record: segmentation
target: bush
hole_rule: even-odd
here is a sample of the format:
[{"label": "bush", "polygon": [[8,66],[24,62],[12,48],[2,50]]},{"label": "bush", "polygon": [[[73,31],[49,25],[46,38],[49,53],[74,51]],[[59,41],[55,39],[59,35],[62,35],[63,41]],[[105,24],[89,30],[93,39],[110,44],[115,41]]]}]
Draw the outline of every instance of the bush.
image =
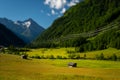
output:
[{"label": "bush", "polygon": [[58,59],[62,59],[62,56],[57,55],[59,56],[55,57]]},{"label": "bush", "polygon": [[86,54],[84,54],[84,59],[86,59]]},{"label": "bush", "polygon": [[52,55],[51,55],[47,58],[51,59],[55,59],[56,58]]},{"label": "bush", "polygon": [[113,56],[109,56],[105,59],[108,60],[116,61],[119,60],[119,56],[118,58],[116,54],[111,55]]},{"label": "bush", "polygon": [[39,55],[35,55],[34,58],[38,59],[42,59],[41,58]]},{"label": "bush", "polygon": [[69,54],[68,57],[70,59],[75,59],[75,56],[77,55],[73,54]]},{"label": "bush", "polygon": [[120,55],[118,58],[119,62],[120,60]]},{"label": "bush", "polygon": [[42,54],[41,59],[46,59],[44,55],[43,56]]},{"label": "bush", "polygon": [[117,61],[117,55],[115,54],[113,54],[111,58],[113,61]]},{"label": "bush", "polygon": [[68,58],[64,56],[62,59],[66,59]]},{"label": "bush", "polygon": [[30,58],[35,58],[35,56],[30,56]]},{"label": "bush", "polygon": [[9,50],[6,52],[9,54],[13,54],[13,51]]},{"label": "bush", "polygon": [[96,55],[96,59],[99,60],[104,60],[104,54],[102,52],[100,55]]},{"label": "bush", "polygon": [[101,59],[99,60],[104,60],[104,54],[102,52],[99,57]]},{"label": "bush", "polygon": [[76,51],[66,50],[68,51],[66,52],[71,54],[72,53],[76,53]]},{"label": "bush", "polygon": [[80,46],[79,51],[80,52],[84,52],[84,46]]},{"label": "bush", "polygon": [[15,51],[14,54],[16,55],[20,55],[20,52],[19,51]]},{"label": "bush", "polygon": [[68,57],[70,59],[80,59],[80,55],[76,54],[78,55],[74,54],[69,54]]},{"label": "bush", "polygon": [[80,55],[76,55],[75,59],[76,57],[76,59],[80,59]]}]

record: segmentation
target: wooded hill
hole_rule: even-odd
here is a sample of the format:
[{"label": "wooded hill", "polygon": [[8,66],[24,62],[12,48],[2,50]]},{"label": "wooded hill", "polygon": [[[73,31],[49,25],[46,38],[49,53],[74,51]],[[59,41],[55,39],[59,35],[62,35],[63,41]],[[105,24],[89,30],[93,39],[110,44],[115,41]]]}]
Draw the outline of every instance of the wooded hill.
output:
[{"label": "wooded hill", "polygon": [[79,50],[77,51],[81,51],[103,49],[110,47],[120,48],[120,25],[119,27],[120,21],[120,0],[85,0],[74,6],[72,7],[68,10],[66,12],[63,16],[55,20],[51,26],[40,35],[37,39],[32,42],[31,47],[58,47],[56,46],[69,47],[73,46],[75,47],[79,47]]},{"label": "wooded hill", "polygon": [[6,46],[7,47],[11,45],[19,47],[21,47],[25,45],[24,41],[19,38],[12,32],[8,29],[2,24],[0,24],[0,45],[2,46]]}]

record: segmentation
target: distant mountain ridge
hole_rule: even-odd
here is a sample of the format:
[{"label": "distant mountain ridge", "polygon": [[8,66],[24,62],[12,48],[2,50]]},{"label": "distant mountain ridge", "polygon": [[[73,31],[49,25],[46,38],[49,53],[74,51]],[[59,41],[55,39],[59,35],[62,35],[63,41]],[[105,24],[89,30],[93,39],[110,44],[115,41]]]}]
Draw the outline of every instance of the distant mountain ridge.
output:
[{"label": "distant mountain ridge", "polygon": [[0,23],[4,24],[5,26],[13,32],[19,37],[27,43],[29,43],[33,40],[45,30],[45,29],[36,23],[33,19],[29,18],[28,20],[22,21],[15,21],[15,22],[6,18],[0,18]]},{"label": "distant mountain ridge", "polygon": [[0,24],[0,45],[5,46],[7,47],[11,45],[19,47],[23,47],[25,44],[25,42],[14,34],[15,33],[11,32],[12,31],[7,28],[5,28],[7,27],[2,24]]}]

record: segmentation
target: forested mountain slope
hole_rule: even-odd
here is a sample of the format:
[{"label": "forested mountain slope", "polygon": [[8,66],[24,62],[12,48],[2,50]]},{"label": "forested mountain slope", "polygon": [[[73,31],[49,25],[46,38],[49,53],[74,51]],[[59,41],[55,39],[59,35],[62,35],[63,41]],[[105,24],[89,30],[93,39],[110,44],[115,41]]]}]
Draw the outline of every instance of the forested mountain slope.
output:
[{"label": "forested mountain slope", "polygon": [[[68,46],[66,47],[73,46],[77,46],[86,45],[86,44],[91,46],[91,43],[96,43],[94,46],[95,48],[94,47],[95,51],[98,44],[97,43],[96,41],[100,41],[102,43],[99,45],[103,45],[104,44],[102,40],[102,37],[104,40],[104,37],[109,37],[113,40],[109,41],[108,39],[104,41],[107,42],[105,41],[109,42],[105,45],[105,49],[107,47],[111,47],[110,44],[112,45],[114,43],[110,43],[117,37],[120,37],[119,33],[119,29],[120,13],[120,0],[85,0],[74,6],[72,7],[68,10],[66,12],[63,16],[55,20],[51,26],[46,30],[31,44],[32,46],[41,47],[43,46],[43,42],[45,46],[45,44],[49,44],[50,47],[52,42],[53,43],[55,43],[51,45],[53,46],[55,44],[56,46],[56,44],[60,46]],[[112,33],[108,35],[109,32],[114,32]],[[72,37],[72,42],[71,40]],[[103,35],[107,35],[105,36]],[[85,37],[85,41],[84,39]],[[102,36],[99,36],[100,35]],[[114,36],[115,35],[117,36]],[[98,39],[100,40],[97,40]]]}]

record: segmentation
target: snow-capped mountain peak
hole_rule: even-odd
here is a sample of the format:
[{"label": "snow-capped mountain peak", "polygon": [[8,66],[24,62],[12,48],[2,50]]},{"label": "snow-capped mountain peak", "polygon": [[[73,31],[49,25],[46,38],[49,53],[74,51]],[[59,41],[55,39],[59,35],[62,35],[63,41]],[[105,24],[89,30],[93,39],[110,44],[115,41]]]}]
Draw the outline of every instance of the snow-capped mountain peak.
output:
[{"label": "snow-capped mountain peak", "polygon": [[24,42],[28,43],[35,39],[37,36],[41,34],[42,31],[43,33],[44,29],[44,28],[37,24],[34,20],[30,18],[26,20],[22,21],[13,21],[6,18],[0,18],[0,23],[4,24],[5,26],[13,32],[19,37],[23,40],[24,40]]},{"label": "snow-capped mountain peak", "polygon": [[24,27],[25,25],[28,29],[31,25],[31,21],[26,21],[28,22],[24,22],[23,25]]}]

